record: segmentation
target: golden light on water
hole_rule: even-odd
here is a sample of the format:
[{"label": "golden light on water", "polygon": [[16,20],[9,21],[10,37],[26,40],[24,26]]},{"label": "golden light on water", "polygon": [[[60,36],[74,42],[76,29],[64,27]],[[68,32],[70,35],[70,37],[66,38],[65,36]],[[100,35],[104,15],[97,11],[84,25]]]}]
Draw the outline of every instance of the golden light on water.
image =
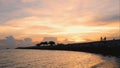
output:
[{"label": "golden light on water", "polygon": [[[7,50],[10,51],[6,53],[6,51],[4,52],[5,51],[1,51],[7,54],[4,54],[0,52],[1,56],[0,54],[0,57],[7,57],[5,58],[4,58],[4,64],[1,65],[5,65],[13,68],[18,67],[23,67],[30,68],[28,67],[36,68],[34,67],[41,68],[117,68],[117,63],[115,62],[115,58],[113,57],[105,57],[93,54],[86,53],[80,52],[64,51],[57,51],[41,50]],[[8,61],[9,59],[9,62],[13,62],[12,63],[8,63]],[[10,57],[9,55],[14,55]],[[0,60],[2,63],[3,61],[3,60]],[[6,60],[6,64],[5,62]],[[17,59],[14,59],[15,58]]]}]

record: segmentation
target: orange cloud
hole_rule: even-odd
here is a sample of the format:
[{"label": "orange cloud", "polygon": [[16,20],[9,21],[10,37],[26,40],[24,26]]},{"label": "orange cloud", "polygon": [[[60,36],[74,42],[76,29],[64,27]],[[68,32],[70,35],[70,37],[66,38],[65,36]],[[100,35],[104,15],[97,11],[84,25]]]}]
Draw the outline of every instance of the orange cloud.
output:
[{"label": "orange cloud", "polygon": [[[0,26],[1,32],[0,30],[1,36],[5,35],[3,36],[13,35],[18,38],[30,37],[36,40],[39,38],[41,38],[47,36],[54,36],[59,38],[59,41],[63,40],[66,38],[67,38],[71,41],[77,41],[75,42],[82,41],[99,40],[99,37],[102,36],[114,37],[118,37],[119,29],[119,19],[118,21],[119,15],[117,14],[119,14],[118,10],[119,10],[118,4],[118,0],[117,1],[111,0],[104,0],[100,1],[92,0],[93,1],[86,0],[82,1],[84,0],[27,0],[15,1],[15,2],[12,0],[9,2],[6,0],[5,1],[0,1],[0,2],[4,3],[1,5],[0,3],[1,10],[3,11],[0,13],[2,16],[1,18],[0,16],[0,20],[4,20],[4,21],[0,21]],[[5,6],[4,5],[6,1],[11,6],[1,7],[1,6]],[[10,9],[9,10],[9,11],[6,10]],[[116,10],[116,14],[115,12]]]},{"label": "orange cloud", "polygon": [[20,0],[24,3],[29,3],[34,2],[34,0]]}]

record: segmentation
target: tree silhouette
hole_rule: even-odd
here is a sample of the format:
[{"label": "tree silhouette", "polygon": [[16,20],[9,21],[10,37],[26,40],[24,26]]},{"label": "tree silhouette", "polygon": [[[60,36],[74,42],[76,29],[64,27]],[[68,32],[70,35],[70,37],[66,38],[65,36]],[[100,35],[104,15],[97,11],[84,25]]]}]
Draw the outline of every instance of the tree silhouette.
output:
[{"label": "tree silhouette", "polygon": [[45,41],[46,42],[42,42],[35,45],[38,46],[39,46],[43,45],[44,46],[49,44]]},{"label": "tree silhouette", "polygon": [[41,44],[45,46],[45,45],[49,45],[48,44],[45,40],[45,42],[41,42]]},{"label": "tree silhouette", "polygon": [[49,44],[51,46],[55,45],[55,42],[53,41],[48,41],[50,42],[44,41],[46,42],[42,42],[35,45],[37,46],[41,46],[41,45],[45,46]]},{"label": "tree silhouette", "polygon": [[37,45],[36,43],[36,46],[40,46],[41,44],[42,43],[38,43]]},{"label": "tree silhouette", "polygon": [[55,44],[55,42],[53,41],[49,41],[50,46],[56,45]]}]

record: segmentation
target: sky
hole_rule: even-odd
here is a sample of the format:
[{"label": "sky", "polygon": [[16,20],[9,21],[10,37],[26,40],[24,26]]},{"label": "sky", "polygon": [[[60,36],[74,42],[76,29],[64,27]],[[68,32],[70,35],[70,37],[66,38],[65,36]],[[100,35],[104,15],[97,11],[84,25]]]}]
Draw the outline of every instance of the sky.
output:
[{"label": "sky", "polygon": [[43,37],[57,37],[59,42],[61,42],[66,39],[67,39],[70,41],[78,42],[82,42],[95,41],[100,40],[100,37],[107,37],[107,39],[120,38],[120,7],[120,1],[118,0],[0,0],[0,39],[4,39],[7,36],[13,35],[16,39],[21,39],[27,37],[32,38],[34,42],[35,41],[41,41]]}]

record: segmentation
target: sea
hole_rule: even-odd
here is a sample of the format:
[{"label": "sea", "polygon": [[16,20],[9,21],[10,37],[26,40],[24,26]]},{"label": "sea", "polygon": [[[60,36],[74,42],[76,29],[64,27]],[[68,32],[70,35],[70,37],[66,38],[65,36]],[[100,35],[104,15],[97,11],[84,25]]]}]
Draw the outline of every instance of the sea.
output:
[{"label": "sea", "polygon": [[96,54],[81,52],[69,51],[65,51],[49,50],[38,50],[22,49],[3,49],[5,50],[0,50],[0,68],[119,68],[119,61],[118,63],[119,59],[117,57],[109,56],[104,56]]}]

